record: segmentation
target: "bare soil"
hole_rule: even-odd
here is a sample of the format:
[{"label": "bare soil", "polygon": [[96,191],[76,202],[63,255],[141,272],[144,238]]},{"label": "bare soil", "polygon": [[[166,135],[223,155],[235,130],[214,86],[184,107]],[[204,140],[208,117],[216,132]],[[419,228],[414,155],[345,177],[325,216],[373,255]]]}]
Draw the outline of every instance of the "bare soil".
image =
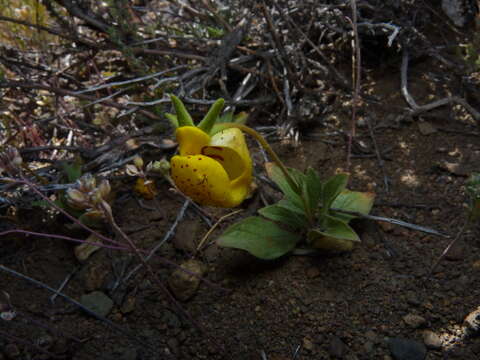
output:
[{"label": "bare soil", "polygon": [[[56,357],[68,359],[262,359],[262,351],[268,360],[293,359],[391,359],[386,339],[400,337],[424,342],[424,331],[434,332],[441,340],[440,348],[428,350],[427,359],[480,359],[480,340],[466,336],[462,323],[465,317],[479,306],[480,245],[477,228],[468,230],[429,279],[425,276],[451,240],[388,224],[363,221],[356,223],[363,242],[350,253],[306,257],[290,255],[276,261],[260,261],[243,252],[217,248],[214,244],[196,255],[193,250],[209,228],[191,205],[179,224],[174,237],[165,242],[150,263],[165,287],[175,266],[194,256],[209,268],[193,298],[179,303],[180,311],[146,271],[141,270],[116,292],[110,291],[113,282],[124,277],[138,262],[132,254],[106,249],[99,250],[84,263],[77,262],[71,244],[60,240],[17,237],[3,239],[0,263],[55,288],[73,274],[61,292],[75,299],[93,291],[102,291],[116,302],[107,316],[122,332],[89,315],[60,297],[51,302],[52,293],[27,281],[1,273],[0,288],[8,294],[17,315],[14,319],[0,322],[0,330],[15,338],[0,340],[4,358],[29,359],[48,359]],[[364,84],[380,101],[367,102],[359,116],[357,130],[361,149],[352,160],[350,189],[377,193],[373,214],[395,218],[432,228],[453,236],[461,229],[466,217],[465,179],[471,171],[480,169],[480,145],[477,126],[460,110],[444,106],[415,119],[395,120],[404,104],[399,88],[399,72],[388,71],[367,77]],[[167,183],[158,181],[159,193],[155,199],[137,201],[132,191],[133,183],[130,179],[114,184],[118,197],[113,207],[116,220],[138,247],[147,249],[160,242],[175,220],[185,200],[170,191]],[[346,169],[346,146],[343,134],[325,135],[333,129],[347,129],[350,119],[345,105],[337,104],[336,117],[309,126],[298,146],[276,142],[275,148],[288,165],[302,169],[311,165],[325,177]],[[420,104],[429,101],[428,94],[443,97],[442,89],[422,78],[436,62],[412,65],[410,90]],[[37,209],[21,216],[30,229],[86,238],[86,234],[68,229],[60,216],[45,223],[30,220],[42,217]],[[253,213],[261,206],[260,192],[268,198],[276,193],[257,178],[258,189],[242,207],[244,211],[226,220],[211,236],[212,240],[233,221]],[[384,161],[384,173],[377,160],[366,120],[371,122],[376,143]],[[262,172],[262,155],[254,146],[252,152],[257,164],[257,173]],[[215,220],[231,210],[204,209]],[[389,178],[389,190],[385,189],[384,174]],[[423,134],[425,122],[432,133]]]}]

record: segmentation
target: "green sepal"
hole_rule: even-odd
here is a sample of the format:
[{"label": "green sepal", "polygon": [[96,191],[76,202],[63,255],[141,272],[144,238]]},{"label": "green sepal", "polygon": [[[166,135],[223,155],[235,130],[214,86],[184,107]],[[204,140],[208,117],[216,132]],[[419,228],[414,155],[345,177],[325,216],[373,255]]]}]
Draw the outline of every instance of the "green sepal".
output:
[{"label": "green sepal", "polygon": [[169,120],[171,124],[175,129],[179,127],[177,116],[173,114],[169,113],[164,113],[165,117]]},{"label": "green sepal", "polygon": [[220,98],[221,99],[216,100],[200,123],[196,126],[199,128],[205,132],[205,133],[210,134],[219,116],[223,109],[225,103],[224,99]]},{"label": "green sepal", "polygon": [[192,118],[186,109],[183,103],[179,98],[174,95],[170,95],[176,114],[177,117],[178,127],[187,126],[195,126],[193,122]]}]

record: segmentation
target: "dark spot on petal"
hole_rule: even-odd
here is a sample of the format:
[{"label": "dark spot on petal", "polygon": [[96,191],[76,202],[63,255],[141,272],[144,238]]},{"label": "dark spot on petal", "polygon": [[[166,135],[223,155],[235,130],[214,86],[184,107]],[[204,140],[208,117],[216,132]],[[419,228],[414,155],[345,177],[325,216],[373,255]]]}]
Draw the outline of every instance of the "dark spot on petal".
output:
[{"label": "dark spot on petal", "polygon": [[222,156],[218,155],[211,154],[210,156],[209,154],[209,157],[220,161],[224,161],[224,158]]},{"label": "dark spot on petal", "polygon": [[196,172],[197,170],[198,169],[193,169],[193,172]]}]

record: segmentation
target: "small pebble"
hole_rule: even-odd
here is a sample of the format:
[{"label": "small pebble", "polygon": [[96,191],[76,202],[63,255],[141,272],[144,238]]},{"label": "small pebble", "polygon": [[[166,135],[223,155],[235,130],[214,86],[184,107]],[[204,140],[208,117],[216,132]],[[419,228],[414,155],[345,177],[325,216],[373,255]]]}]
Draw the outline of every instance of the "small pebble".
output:
[{"label": "small pebble", "polygon": [[310,338],[306,337],[303,340],[303,348],[310,352],[314,349],[314,345]]},{"label": "small pebble", "polygon": [[465,248],[464,244],[460,241],[457,241],[457,242],[453,244],[451,248],[448,251],[445,256],[446,259],[452,261],[458,261],[463,259],[465,255]]},{"label": "small pebble", "polygon": [[424,360],[426,356],[427,352],[426,348],[423,344],[413,340],[401,338],[389,338],[388,341],[388,346],[391,354],[395,360]]},{"label": "small pebble", "polygon": [[480,307],[478,307],[478,308],[467,315],[464,320],[464,324],[467,328],[468,332],[472,335],[476,335],[480,334]]},{"label": "small pebble", "polygon": [[169,286],[176,298],[182,301],[185,301],[191,298],[197,291],[202,277],[206,271],[206,266],[202,263],[196,260],[189,260],[185,262],[177,269],[173,272],[168,281]]},{"label": "small pebble", "polygon": [[110,312],[113,306],[113,301],[106,295],[103,292],[97,291],[92,292],[92,293],[84,295],[80,298],[80,303],[88,309],[99,315],[103,317],[107,316]]},{"label": "small pebble", "polygon": [[407,314],[402,318],[404,322],[408,325],[413,328],[418,328],[424,326],[426,323],[426,319],[421,316],[414,314]]},{"label": "small pebble", "polygon": [[330,339],[329,349],[329,353],[332,357],[343,358],[348,351],[348,348],[346,344],[339,338],[333,335]]},{"label": "small pebble", "polygon": [[425,344],[427,348],[436,350],[442,348],[443,342],[440,336],[434,332],[430,330],[426,330],[423,332],[423,336],[424,344]]},{"label": "small pebble", "polygon": [[12,343],[9,344],[4,347],[3,351],[4,353],[8,359],[14,359],[20,356],[20,351],[17,345]]},{"label": "small pebble", "polygon": [[311,267],[307,269],[306,273],[307,277],[311,279],[316,278],[320,275],[320,269],[319,271],[318,267]]}]

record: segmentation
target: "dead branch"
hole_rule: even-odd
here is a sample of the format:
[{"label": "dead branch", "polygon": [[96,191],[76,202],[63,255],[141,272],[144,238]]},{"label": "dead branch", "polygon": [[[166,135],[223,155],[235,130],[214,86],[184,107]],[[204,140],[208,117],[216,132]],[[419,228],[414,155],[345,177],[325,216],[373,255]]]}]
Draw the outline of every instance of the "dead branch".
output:
[{"label": "dead branch", "polygon": [[[62,96],[70,96],[79,98],[84,100],[95,101],[99,100],[96,97],[88,95],[83,94],[79,94],[74,91],[31,82],[9,81],[0,81],[0,88],[14,88],[37,89],[46,90]],[[127,106],[108,100],[104,100],[101,104],[123,110],[132,110]],[[141,114],[153,120],[163,120],[162,118],[146,110],[138,110]]]},{"label": "dead branch", "polygon": [[408,116],[418,116],[435,108],[447,105],[455,104],[460,105],[466,109],[475,120],[476,122],[480,124],[480,112],[474,108],[464,99],[457,96],[453,96],[434,101],[425,105],[419,106],[413,98],[408,91],[408,65],[409,59],[408,50],[404,49],[402,58],[401,73],[401,90],[404,97],[406,101],[412,109],[408,112]]}]

